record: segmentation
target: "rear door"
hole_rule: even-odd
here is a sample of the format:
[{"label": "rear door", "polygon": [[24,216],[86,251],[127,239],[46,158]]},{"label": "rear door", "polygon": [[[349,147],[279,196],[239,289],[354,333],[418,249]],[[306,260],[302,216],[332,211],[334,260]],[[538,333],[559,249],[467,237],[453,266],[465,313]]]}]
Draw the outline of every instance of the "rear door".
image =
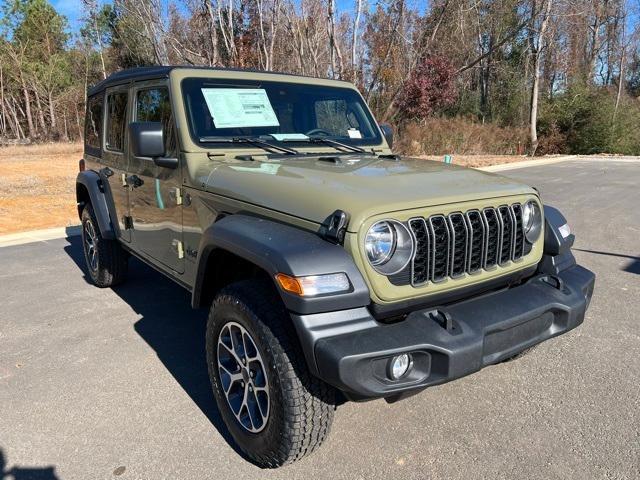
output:
[{"label": "rear door", "polygon": [[103,147],[101,164],[102,168],[98,171],[105,185],[106,194],[112,198],[111,214],[113,221],[117,220],[121,240],[129,242],[131,239],[131,233],[126,226],[129,207],[128,190],[125,184],[125,178],[128,165],[126,126],[128,122],[129,91],[128,86],[119,86],[107,90],[105,96],[105,122]]},{"label": "rear door", "polygon": [[[179,273],[184,272],[184,253],[182,241],[182,211],[181,172],[180,167],[173,169],[157,166],[151,158],[136,157],[131,152],[128,173],[129,185],[130,213],[133,224],[133,243],[136,250],[149,256],[160,263]],[[178,156],[175,126],[168,87],[164,81],[152,81],[135,84],[132,93],[133,108],[132,113],[132,121],[147,122],[161,122],[164,128],[165,156],[174,158]]]}]

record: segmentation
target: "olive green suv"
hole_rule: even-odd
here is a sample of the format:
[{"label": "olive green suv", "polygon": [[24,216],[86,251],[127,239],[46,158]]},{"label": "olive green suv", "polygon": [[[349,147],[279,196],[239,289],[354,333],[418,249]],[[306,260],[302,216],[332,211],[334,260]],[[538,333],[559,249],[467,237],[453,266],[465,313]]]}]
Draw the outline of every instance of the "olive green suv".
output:
[{"label": "olive green suv", "polygon": [[211,385],[220,414],[237,445],[258,465],[275,468],[310,453],[326,439],[336,405],[345,400],[384,398],[391,402],[516,356],[536,344],[569,331],[582,323],[593,291],[595,275],[575,263],[571,250],[574,238],[563,216],[555,208],[544,206],[536,189],[500,176],[433,161],[401,157],[393,152],[391,128],[377,123],[356,87],[346,82],[288,75],[208,68],[150,67],[117,72],[88,91],[84,156],[77,179],[77,197],[87,269],[95,285],[108,288],[124,281],[131,255],[155,268],[189,291],[193,308],[210,308],[204,342]]}]

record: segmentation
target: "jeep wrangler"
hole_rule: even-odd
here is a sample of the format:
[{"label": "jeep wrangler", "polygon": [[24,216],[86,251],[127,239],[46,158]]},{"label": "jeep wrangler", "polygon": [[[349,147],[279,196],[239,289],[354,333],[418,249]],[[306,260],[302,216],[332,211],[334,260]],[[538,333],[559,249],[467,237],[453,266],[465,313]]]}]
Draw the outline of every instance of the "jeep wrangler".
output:
[{"label": "jeep wrangler", "polygon": [[336,403],[381,398],[391,402],[514,357],[541,342],[567,332],[582,323],[593,292],[595,275],[577,264],[571,252],[574,238],[561,212],[543,204],[536,189],[503,177],[436,161],[400,157],[392,151],[393,135],[389,125],[378,125],[358,90],[347,82],[263,72],[191,67],[146,67],[117,72],[88,91],[84,155],[75,184],[88,275],[98,287],[113,287],[125,280],[130,255],[150,265],[190,292],[193,308],[210,308],[204,342],[211,385],[223,421],[245,456],[262,467],[276,467],[297,460],[317,448],[328,435]]}]

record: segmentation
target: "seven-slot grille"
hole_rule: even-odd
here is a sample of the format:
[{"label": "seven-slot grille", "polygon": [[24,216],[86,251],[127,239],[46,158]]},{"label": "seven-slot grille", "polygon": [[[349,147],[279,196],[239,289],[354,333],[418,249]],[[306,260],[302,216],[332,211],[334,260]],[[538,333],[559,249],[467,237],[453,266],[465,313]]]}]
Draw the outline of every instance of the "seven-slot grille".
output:
[{"label": "seven-slot grille", "polygon": [[481,210],[470,210],[466,212],[457,212],[446,215],[434,215],[428,218],[413,218],[409,220],[408,225],[416,241],[415,254],[406,271],[398,274],[393,282],[403,284],[410,283],[414,286],[420,286],[430,282],[436,283],[444,280],[448,277],[454,278],[484,270],[522,258],[525,252],[525,241],[522,222],[522,206],[518,203],[510,205],[503,205],[496,208],[488,207]]}]

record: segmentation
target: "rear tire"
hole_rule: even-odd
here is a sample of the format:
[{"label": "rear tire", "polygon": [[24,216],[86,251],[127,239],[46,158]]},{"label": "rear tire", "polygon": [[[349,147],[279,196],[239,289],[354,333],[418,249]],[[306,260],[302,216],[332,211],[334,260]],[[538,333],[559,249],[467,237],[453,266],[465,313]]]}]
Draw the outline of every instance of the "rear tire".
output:
[{"label": "rear tire", "polygon": [[236,443],[251,461],[262,467],[275,468],[297,460],[310,453],[323,443],[329,432],[335,409],[335,389],[309,373],[304,357],[287,313],[272,285],[265,281],[251,280],[235,283],[225,288],[215,297],[208,319],[206,335],[206,346],[208,369],[214,395],[223,420]]},{"label": "rear tire", "polygon": [[122,248],[117,240],[107,240],[102,237],[94,211],[91,204],[87,204],[82,211],[82,239],[85,262],[92,282],[97,286],[103,288],[115,286],[125,281],[128,270],[128,255]]}]

